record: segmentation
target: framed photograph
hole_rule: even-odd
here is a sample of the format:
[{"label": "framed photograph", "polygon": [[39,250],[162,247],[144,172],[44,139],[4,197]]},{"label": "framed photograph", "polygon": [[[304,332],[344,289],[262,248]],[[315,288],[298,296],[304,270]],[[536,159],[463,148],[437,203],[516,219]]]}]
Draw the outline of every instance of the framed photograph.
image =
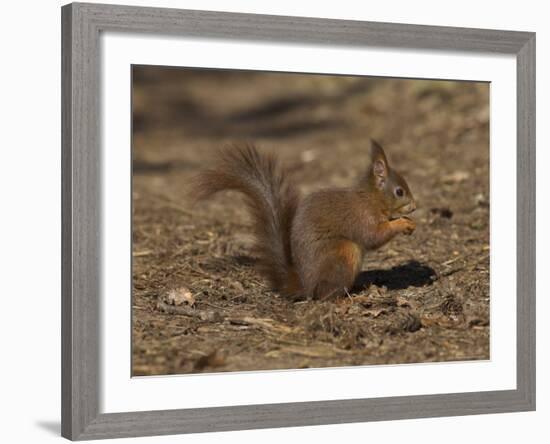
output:
[{"label": "framed photograph", "polygon": [[535,410],[535,33],[76,3],[62,7],[62,203],[62,435],[73,440],[235,430]]}]

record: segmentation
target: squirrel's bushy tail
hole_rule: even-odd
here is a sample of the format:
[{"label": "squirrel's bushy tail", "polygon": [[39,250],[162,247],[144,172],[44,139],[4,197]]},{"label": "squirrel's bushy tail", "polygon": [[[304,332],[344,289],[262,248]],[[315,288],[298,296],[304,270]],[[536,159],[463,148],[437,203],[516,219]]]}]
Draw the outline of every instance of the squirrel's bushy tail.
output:
[{"label": "squirrel's bushy tail", "polygon": [[205,199],[220,191],[227,190],[235,190],[244,194],[253,220],[253,231],[255,238],[255,252],[258,257],[259,271],[268,279],[275,290],[287,292],[289,283],[295,279],[295,274],[292,268],[292,259],[290,238],[291,226],[296,210],[298,199],[295,189],[290,183],[289,179],[274,157],[268,154],[261,153],[252,145],[231,146],[220,152],[218,164],[214,167],[204,171],[196,176],[191,188],[191,197],[195,200]]}]

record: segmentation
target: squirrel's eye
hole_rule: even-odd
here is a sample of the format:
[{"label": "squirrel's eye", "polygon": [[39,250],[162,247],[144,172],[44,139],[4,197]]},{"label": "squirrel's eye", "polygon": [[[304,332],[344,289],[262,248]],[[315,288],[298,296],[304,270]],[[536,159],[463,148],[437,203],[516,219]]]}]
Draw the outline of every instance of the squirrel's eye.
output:
[{"label": "squirrel's eye", "polygon": [[403,197],[404,193],[404,191],[401,187],[397,187],[395,190],[395,193],[397,197]]}]

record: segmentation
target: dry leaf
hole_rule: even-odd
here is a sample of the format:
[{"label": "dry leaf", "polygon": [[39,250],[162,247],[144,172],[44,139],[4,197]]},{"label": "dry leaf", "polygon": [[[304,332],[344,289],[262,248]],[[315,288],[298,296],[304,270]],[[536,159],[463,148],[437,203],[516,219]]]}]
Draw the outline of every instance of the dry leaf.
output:
[{"label": "dry leaf", "polygon": [[412,302],[401,296],[397,296],[396,301],[397,306],[400,307],[412,307],[414,304]]},{"label": "dry leaf", "polygon": [[170,290],[165,298],[167,303],[171,305],[179,306],[185,304],[189,306],[193,306],[195,302],[195,298],[188,288],[183,287],[178,288]]},{"label": "dry leaf", "polygon": [[369,309],[371,310],[366,310],[364,313],[365,316],[373,316],[371,317],[376,318],[378,317],[382,314],[387,314],[387,310],[385,309]]},{"label": "dry leaf", "polygon": [[449,184],[457,183],[461,183],[467,180],[470,176],[470,174],[466,171],[457,171],[453,173],[448,175],[447,175],[442,178],[443,182]]},{"label": "dry leaf", "polygon": [[300,156],[303,163],[307,163],[311,162],[316,159],[317,155],[316,151],[311,149],[310,150],[306,150],[302,152]]}]

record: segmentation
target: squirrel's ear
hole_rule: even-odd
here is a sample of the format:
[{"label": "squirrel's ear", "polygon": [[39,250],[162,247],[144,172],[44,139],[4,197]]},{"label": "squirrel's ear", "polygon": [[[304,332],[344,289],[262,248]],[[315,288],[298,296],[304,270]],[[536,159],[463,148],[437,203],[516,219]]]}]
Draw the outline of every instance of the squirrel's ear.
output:
[{"label": "squirrel's ear", "polygon": [[383,187],[386,179],[388,175],[388,163],[383,149],[380,144],[373,140],[371,140],[371,151],[372,171],[374,176],[376,180],[376,186]]}]

